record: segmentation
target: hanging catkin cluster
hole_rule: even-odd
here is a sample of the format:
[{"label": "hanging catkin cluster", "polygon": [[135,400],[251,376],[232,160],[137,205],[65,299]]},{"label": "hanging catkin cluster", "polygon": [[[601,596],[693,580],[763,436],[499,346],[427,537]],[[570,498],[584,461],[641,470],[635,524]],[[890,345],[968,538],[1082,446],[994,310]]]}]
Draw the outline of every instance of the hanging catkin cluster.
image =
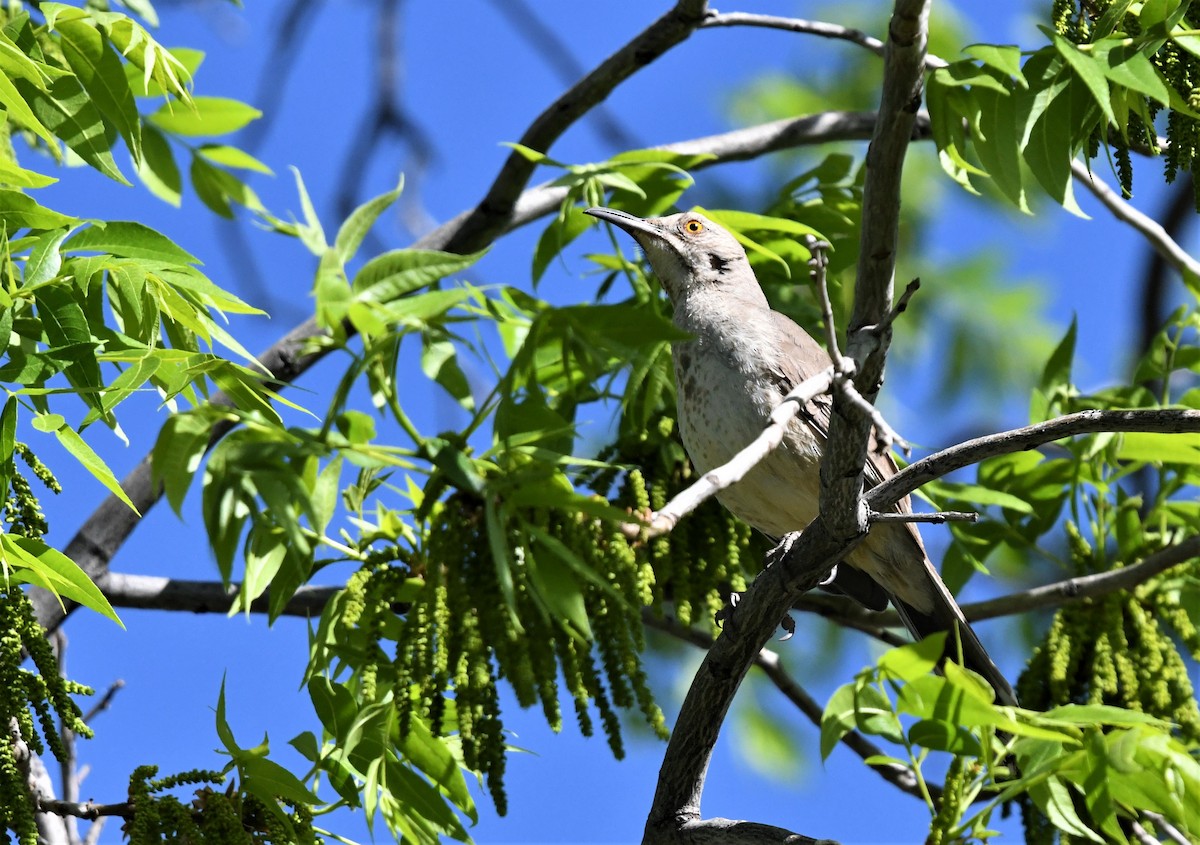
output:
[{"label": "hanging catkin cluster", "polygon": [[[134,811],[122,829],[130,845],[157,845],[164,842],[221,845],[317,845],[322,842],[313,828],[310,808],[296,804],[286,816],[282,810],[273,811],[254,796],[233,790],[213,788],[223,783],[224,777],[219,771],[194,770],[163,778],[156,778],[157,766],[141,766],[134,770],[130,780],[129,799]],[[194,784],[200,785],[187,805],[166,790]]]},{"label": "hanging catkin cluster", "polygon": [[[1090,138],[1088,156],[1096,159],[1106,143],[1111,148],[1122,190],[1127,197],[1133,192],[1130,147],[1155,150],[1159,148],[1154,127],[1148,125],[1134,112],[1130,110],[1127,139],[1103,126]],[[1200,60],[1168,40],[1150,59],[1189,109],[1200,111]],[[1116,0],[1054,0],[1052,7],[1052,23],[1058,33],[1077,44],[1092,43],[1096,37],[1095,24],[1116,4]],[[1173,108],[1169,112],[1166,124],[1167,147],[1164,152],[1165,181],[1172,182],[1180,172],[1190,172],[1200,138],[1200,121]],[[1134,38],[1141,34],[1139,16],[1126,12],[1116,28]],[[1156,99],[1146,98],[1148,116],[1153,118],[1163,106]],[[1184,29],[1193,29],[1195,24],[1186,16],[1178,23]],[[1200,211],[1200,188],[1197,188],[1197,207]]]},{"label": "hanging catkin cluster", "polygon": [[[39,839],[23,767],[28,766],[28,753],[44,754],[47,748],[59,760],[67,759],[60,730],[68,730],[83,736],[91,735],[72,696],[93,693],[89,688],[63,678],[58,671],[58,663],[26,593],[15,580],[0,579],[0,724],[8,726],[0,746],[0,842],[10,842],[10,829],[22,845],[34,845]],[[48,528],[38,500],[24,476],[14,469],[3,508],[9,534],[38,541]],[[45,486],[57,492],[59,484],[24,444],[17,443],[16,451]],[[26,653],[33,663],[33,670],[22,667]]]},{"label": "hanging catkin cluster", "polygon": [[[1174,722],[1183,741],[1200,741],[1200,714],[1183,656],[1160,620],[1167,620],[1194,655],[1200,655],[1200,637],[1179,605],[1175,592],[1163,589],[1161,576],[1130,591],[1119,591],[1102,597],[1066,604],[1058,610],[1044,640],[1035,651],[1018,684],[1018,696],[1025,706],[1041,710],[1067,703],[1104,703],[1142,712]],[[1066,525],[1073,558],[1082,571],[1095,554],[1072,522]]]},{"label": "hanging catkin cluster", "polygon": [[[651,606],[658,614],[673,611],[682,622],[712,624],[730,590],[745,589],[742,560],[760,560],[764,545],[713,500],[666,537],[631,544],[617,524],[584,514],[548,509],[511,512],[499,538],[482,501],[458,492],[435,504],[429,511],[418,548],[368,563],[349,581],[337,624],[368,639],[364,662],[357,666],[361,692],[370,699],[391,690],[403,733],[417,717],[439,735],[458,733],[466,765],[484,772],[499,812],[505,811],[503,780],[506,747],[498,684],[506,680],[522,707],[540,706],[552,730],[562,729],[562,694],[570,696],[581,732],[592,735],[596,714],[614,755],[623,756],[619,710],[636,709],[659,737],[668,733],[663,717],[652,696],[641,659],[643,647],[642,607]],[[613,496],[612,503],[634,515],[660,506],[688,481],[686,463],[652,458],[647,446],[647,471],[604,472],[589,481],[593,490]],[[570,555],[592,574],[584,575],[563,561]],[[622,451],[611,456],[628,465],[638,461]]]},{"label": "hanging catkin cluster", "polygon": [[[341,624],[364,630],[376,645],[374,661],[360,668],[364,695],[374,695],[384,678],[390,684],[404,733],[415,715],[439,734],[458,732],[466,765],[483,771],[498,809],[504,811],[503,777],[506,745],[499,703],[498,681],[506,680],[522,707],[540,705],[552,729],[561,730],[560,677],[574,703],[577,720],[584,735],[593,733],[592,708],[596,710],[614,754],[623,755],[618,709],[638,708],[656,733],[666,736],[665,721],[653,699],[640,658],[643,644],[639,608],[650,595],[650,570],[641,563],[616,526],[576,514],[552,511],[522,513],[503,537],[512,564],[501,571],[489,538],[484,507],[469,495],[456,494],[432,507],[420,552],[407,555],[400,566],[377,564],[365,568],[350,582]],[[578,557],[604,585],[579,577],[571,587],[555,581],[568,571],[560,560],[547,560],[556,550],[532,537],[530,525]],[[397,608],[394,601],[412,578],[417,584],[407,608]],[[396,610],[402,611],[402,624],[395,626]],[[394,635],[392,649],[381,644]]]},{"label": "hanging catkin cluster", "polygon": [[[1056,613],[1043,642],[1038,646],[1017,683],[1018,696],[1025,707],[1041,710],[1068,703],[1109,704],[1145,713],[1173,722],[1182,741],[1193,743],[1200,739],[1200,715],[1185,661],[1164,622],[1172,628],[1195,658],[1200,659],[1200,636],[1180,602],[1179,591],[1170,588],[1167,574],[1144,583],[1135,589],[1063,605]],[[1027,842],[1037,845],[1075,841],[1060,832],[1026,800],[1021,800]],[[1080,572],[1087,572],[1096,559],[1092,548],[1072,522],[1065,523],[1072,557]]]}]

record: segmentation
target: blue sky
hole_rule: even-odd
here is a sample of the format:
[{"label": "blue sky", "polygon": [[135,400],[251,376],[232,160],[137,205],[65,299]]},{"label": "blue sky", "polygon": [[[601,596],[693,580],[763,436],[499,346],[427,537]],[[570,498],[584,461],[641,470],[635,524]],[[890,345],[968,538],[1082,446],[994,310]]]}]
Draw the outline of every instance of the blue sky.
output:
[{"label": "blue sky", "polygon": [[[254,744],[267,731],[281,761],[304,768],[285,741],[316,724],[299,684],[306,658],[305,623],[285,618],[269,629],[263,620],[124,610],[125,631],[88,613],[76,613],[68,624],[70,674],[102,690],[119,677],[127,685],[96,723],[97,739],[79,745],[81,762],[92,767],[81,794],[102,802],[122,800],[129,771],[139,763],[159,763],[164,771],[220,765],[212,711],[224,676],[232,725],[243,744]],[[268,207],[280,214],[299,208],[289,166],[299,167],[328,231],[338,223],[334,205],[345,156],[359,129],[371,84],[376,3],[343,1],[321,3],[287,77],[266,64],[265,38],[279,26],[283,3],[253,2],[243,9],[215,2],[162,7],[161,42],[206,50],[196,92],[257,102],[262,77],[284,92],[257,153],[278,175],[253,181]],[[512,140],[565,86],[487,1],[408,4],[403,14],[403,106],[435,145],[436,154],[418,185],[423,210],[438,223],[475,204],[509,151],[499,143]],[[1133,285],[1144,248],[1087,198],[1080,200],[1094,221],[1082,221],[1049,207],[1034,222],[977,211],[965,195],[954,196],[929,258],[967,253],[999,239],[1006,245],[1013,279],[1041,278],[1049,318],[1062,328],[1078,314],[1084,385],[1098,384],[1122,368],[1130,334]],[[476,837],[481,842],[617,842],[639,838],[664,746],[652,740],[631,740],[629,760],[614,762],[602,740],[582,740],[573,724],[553,737],[537,712],[521,713],[511,706],[505,713],[516,744],[530,751],[509,762],[510,815],[497,821],[483,797]],[[704,801],[704,815],[758,820],[848,842],[919,842],[928,824],[923,806],[893,789],[841,749],[822,767],[812,726],[790,717],[803,749],[802,759],[763,777],[738,752],[745,741],[727,730],[712,766]],[[204,260],[209,276],[272,313],[272,319],[238,319],[232,328],[247,349],[263,349],[308,314],[313,261],[300,244],[239,222],[255,258],[251,268],[225,250],[230,228],[187,195],[180,210],[81,169],[38,197],[43,203],[75,215],[144,220]],[[740,84],[768,71],[786,73],[855,47],[772,31],[722,29],[700,33],[619,89],[607,106],[645,146],[727,131],[728,105]],[[117,571],[194,578],[216,578],[193,491],[182,523],[164,506],[154,509],[113,562]],[[585,4],[542,1],[531,3],[587,69],[624,43],[669,5],[635,0]],[[30,440],[62,473],[66,493],[47,505],[54,543],[62,546],[104,493],[33,433]],[[1027,4],[972,3],[963,10],[979,40],[1036,44]],[[954,430],[953,420],[924,420],[911,399],[929,390],[919,372],[893,373],[889,387],[909,399],[893,404],[898,429],[918,442],[934,444]],[[471,273],[480,282],[526,285],[536,226],[501,243]],[[140,460],[163,417],[146,413],[122,418],[133,447],[93,428],[93,441],[119,476]],[[361,164],[364,197],[390,189],[406,164],[406,146],[393,144]],[[617,152],[585,121],[550,152],[565,161],[598,160]],[[588,268],[578,249],[550,271],[540,292],[556,301],[580,301],[571,287]],[[873,656],[869,645],[851,642],[842,674],[824,673],[810,688],[819,700]],[[302,379],[296,401],[323,408],[321,392],[339,373],[338,364],[328,362]],[[803,624],[799,636],[779,648],[803,681],[808,653],[820,643]],[[663,676],[664,704],[678,696],[698,655],[684,651]],[[439,426],[452,411],[433,391],[417,384],[409,402]],[[821,17],[815,4],[747,2],[739,10]],[[395,218],[387,218],[377,230],[383,247],[400,247],[413,240]],[[1139,205],[1155,210],[1154,173],[1147,167]],[[330,825],[350,837],[366,837],[360,816]],[[997,660],[1015,678],[1022,656],[1000,646]],[[743,696],[785,713],[767,690],[757,687]],[[886,30],[885,16],[856,22],[875,34]],[[684,202],[703,202],[706,173]],[[762,179],[761,172],[742,167],[735,178]],[[114,824],[100,842],[121,841]],[[981,627],[985,643],[1004,629]]]}]

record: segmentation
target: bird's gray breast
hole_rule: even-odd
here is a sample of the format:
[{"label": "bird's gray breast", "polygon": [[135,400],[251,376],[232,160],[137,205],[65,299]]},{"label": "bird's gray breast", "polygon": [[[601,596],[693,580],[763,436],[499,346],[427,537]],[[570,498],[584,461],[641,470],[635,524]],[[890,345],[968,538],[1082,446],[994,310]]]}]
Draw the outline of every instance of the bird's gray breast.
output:
[{"label": "bird's gray breast", "polygon": [[[678,417],[683,443],[696,470],[702,474],[726,463],[765,430],[771,413],[783,397],[764,367],[759,373],[709,343],[699,339],[675,345],[674,364],[678,396]],[[792,421],[783,443],[740,481],[717,496],[736,516],[774,537],[804,528],[817,513],[819,445],[808,426],[798,419]]]}]

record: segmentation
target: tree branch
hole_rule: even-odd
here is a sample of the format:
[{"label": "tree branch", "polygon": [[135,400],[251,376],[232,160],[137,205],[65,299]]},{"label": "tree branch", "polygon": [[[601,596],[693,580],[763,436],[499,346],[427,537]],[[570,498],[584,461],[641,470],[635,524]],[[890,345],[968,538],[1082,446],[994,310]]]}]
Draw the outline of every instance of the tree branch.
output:
[{"label": "tree branch", "polygon": [[[664,759],[642,841],[681,841],[699,821],[704,778],[719,731],[742,679],[795,598],[822,581],[834,564],[867,533],[866,511],[861,502],[862,478],[871,424],[868,414],[849,418],[837,392],[827,449],[821,464],[821,512],[780,561],[763,571],[746,592],[735,617],[707,653],[684,700]],[[859,268],[848,350],[859,364],[859,390],[870,399],[876,391],[886,353],[887,337],[871,338],[871,352],[859,356],[873,327],[882,325],[890,311],[898,222],[900,175],[906,148],[915,128],[926,36],[928,0],[896,0],[886,52],[882,104],[867,158]]]},{"label": "tree branch", "polygon": [[955,471],[994,456],[1033,449],[1050,442],[1074,435],[1103,432],[1134,432],[1191,433],[1200,432],[1200,411],[1176,409],[1150,410],[1086,410],[1033,425],[972,439],[948,448],[911,464],[868,492],[865,497],[867,505],[874,510],[885,510],[924,484]]},{"label": "tree branch", "polygon": [[66,817],[71,817],[89,820],[95,820],[101,817],[117,816],[125,818],[131,818],[134,811],[133,803],[127,802],[108,804],[97,804],[91,801],[83,802],[72,802],[54,799],[39,799],[37,803],[37,812]]},{"label": "tree branch", "polygon": [[1086,187],[1120,221],[1128,224],[1143,236],[1151,247],[1171,266],[1182,275],[1194,279],[1200,279],[1200,263],[1178,244],[1161,224],[1120,197],[1118,193],[1101,180],[1083,163],[1073,159],[1071,165],[1073,177]]},{"label": "tree branch", "polygon": [[[787,671],[776,653],[765,648],[760,650],[755,659],[755,664],[788,700],[815,725],[820,726],[824,709]],[[647,626],[705,650],[712,648],[715,639],[701,630],[685,626],[672,619],[659,618],[647,609],[642,612],[642,620]],[[924,796],[911,769],[897,764],[871,766],[883,778],[904,792],[922,800]],[[883,751],[857,731],[850,731],[840,740],[862,759],[883,756]],[[929,785],[930,793],[936,797],[940,795],[940,787]]]},{"label": "tree branch", "polygon": [[[752,13],[720,13],[713,11],[706,19],[702,28],[743,26],[776,29],[795,33],[815,35],[829,39],[844,40],[865,48],[880,57],[884,56],[884,42],[855,28],[827,22]],[[926,54],[925,65],[929,68],[945,67],[947,62],[931,54]]]},{"label": "tree branch", "polygon": [[965,605],[961,608],[969,621],[978,621],[1082,600],[1133,588],[1170,569],[1200,556],[1200,536],[1193,536],[1179,543],[1151,554],[1135,564],[1095,574],[1076,577],[993,599]]},{"label": "tree branch", "polygon": [[[707,12],[707,0],[679,0],[670,10],[578,82],[535,119],[519,140],[519,144],[544,153],[564,131],[593,106],[601,102],[622,82],[691,35],[702,23]],[[509,157],[483,199],[469,214],[443,248],[452,252],[472,252],[491,242],[506,229],[517,202],[537,165],[515,151]]]},{"label": "tree branch", "polygon": [[[206,581],[175,579],[156,576],[109,572],[96,583],[114,607],[225,614],[233,607],[241,589],[241,584],[234,584],[227,588],[218,581]],[[339,587],[306,585],[299,588],[281,611],[280,615],[307,618],[318,618]],[[265,594],[252,602],[250,610],[254,613],[268,613],[269,595]]]}]

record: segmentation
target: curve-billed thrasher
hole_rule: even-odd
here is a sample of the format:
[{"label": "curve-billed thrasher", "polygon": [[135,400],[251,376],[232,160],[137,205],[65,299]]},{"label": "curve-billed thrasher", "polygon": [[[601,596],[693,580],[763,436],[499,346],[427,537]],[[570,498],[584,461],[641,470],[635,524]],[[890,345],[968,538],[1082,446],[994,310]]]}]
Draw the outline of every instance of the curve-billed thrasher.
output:
[{"label": "curve-billed thrasher", "polygon": [[[636,240],[674,305],[674,323],[694,336],[673,346],[679,426],[687,453],[701,474],[727,462],[766,427],[770,413],[793,387],[832,364],[824,349],[788,317],[771,309],[740,244],[731,234],[694,211],[648,220],[609,208],[590,208],[586,213],[620,227]],[[966,665],[989,680],[1003,703],[1016,704],[1015,694],[969,626],[927,555],[913,523],[876,523],[866,538],[847,555],[833,586],[873,609],[883,609],[889,597],[916,638],[938,631],[958,631]],[[738,482],[717,495],[732,513],[768,535],[778,539],[809,524],[818,514],[819,465],[827,435],[830,410],[829,397],[819,397],[793,419],[780,446]],[[872,454],[865,479],[872,487],[897,472],[892,456]],[[953,634],[947,643],[948,654],[956,653]],[[910,511],[907,497],[896,508]]]}]

